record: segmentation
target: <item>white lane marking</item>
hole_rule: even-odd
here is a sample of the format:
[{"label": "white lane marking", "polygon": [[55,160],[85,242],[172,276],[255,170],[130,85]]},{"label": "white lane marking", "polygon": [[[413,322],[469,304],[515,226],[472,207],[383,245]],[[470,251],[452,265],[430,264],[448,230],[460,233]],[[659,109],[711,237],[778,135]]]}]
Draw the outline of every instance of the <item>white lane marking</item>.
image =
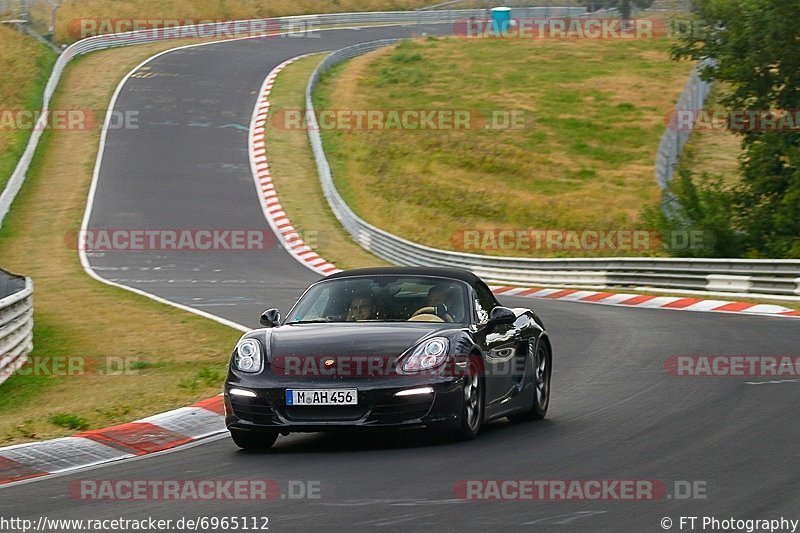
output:
[{"label": "white lane marking", "polygon": [[748,385],[770,385],[774,384],[795,383],[800,383],[800,379],[789,379],[785,380],[776,380],[756,382],[744,382]]},{"label": "white lane marking", "polygon": [[588,517],[606,513],[607,511],[604,510],[600,511],[580,511],[569,514],[556,515],[535,520],[523,523],[521,525],[545,524],[550,525],[562,525],[577,521]]},{"label": "white lane marking", "polygon": [[[108,107],[104,121],[91,183],[85,211],[81,226],[81,234],[86,234],[91,216],[99,180],[99,175],[105,148],[110,121],[118,98],[124,86],[134,73],[151,61],[167,53],[178,50],[210,43],[201,43],[179,47],[161,52],[150,57],[132,69],[121,81],[116,88]],[[251,331],[248,327],[195,308],[173,302],[148,292],[106,279],[94,271],[88,260],[85,249],[79,246],[79,258],[84,271],[91,277],[102,283],[129,291],[156,301],[203,317],[243,332]]]},{"label": "white lane marking", "polygon": [[366,499],[362,500],[353,500],[341,502],[325,502],[315,503],[315,505],[338,507],[361,507],[377,505],[404,506],[423,506],[444,505],[472,503],[470,500],[462,499],[447,499],[439,500],[417,499]]},{"label": "white lane marking", "polygon": [[393,525],[407,522],[415,520],[418,516],[411,514],[398,515],[399,516],[370,520],[357,523],[353,525],[359,526],[363,525],[384,526]]}]

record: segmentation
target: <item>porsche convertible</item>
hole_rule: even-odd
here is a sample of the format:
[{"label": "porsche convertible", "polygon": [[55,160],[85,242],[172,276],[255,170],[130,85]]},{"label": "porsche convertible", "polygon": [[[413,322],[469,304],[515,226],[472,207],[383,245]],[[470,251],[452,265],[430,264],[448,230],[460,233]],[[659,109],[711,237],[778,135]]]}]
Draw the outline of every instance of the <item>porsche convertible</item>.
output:
[{"label": "porsche convertible", "polygon": [[224,389],[226,424],[236,445],[244,449],[265,449],[273,445],[279,436],[299,432],[415,427],[437,429],[457,439],[475,439],[484,422],[503,417],[518,420],[543,419],[548,411],[553,349],[541,319],[530,309],[501,307],[489,287],[477,275],[465,270],[446,268],[395,267],[352,270],[333,274],[310,286],[283,319],[277,309],[268,309],[261,317],[262,328],[247,333],[239,340],[231,356]]}]

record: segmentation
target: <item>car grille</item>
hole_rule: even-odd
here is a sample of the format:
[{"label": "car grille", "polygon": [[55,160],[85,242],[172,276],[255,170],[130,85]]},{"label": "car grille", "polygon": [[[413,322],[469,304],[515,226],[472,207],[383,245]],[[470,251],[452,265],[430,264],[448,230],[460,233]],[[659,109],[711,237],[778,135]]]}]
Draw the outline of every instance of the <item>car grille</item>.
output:
[{"label": "car grille", "polygon": [[432,406],[433,398],[430,398],[422,400],[418,399],[408,400],[396,400],[376,405],[373,409],[370,417],[368,421],[383,424],[397,423],[420,418],[426,415]]},{"label": "car grille", "polygon": [[239,418],[243,420],[258,424],[274,424],[279,422],[268,401],[263,398],[255,398],[236,396],[230,396],[229,399],[235,415]]},{"label": "car grille", "polygon": [[351,405],[349,406],[285,406],[284,411],[287,418],[294,421],[312,422],[319,421],[355,421],[364,417],[367,412],[367,406]]}]

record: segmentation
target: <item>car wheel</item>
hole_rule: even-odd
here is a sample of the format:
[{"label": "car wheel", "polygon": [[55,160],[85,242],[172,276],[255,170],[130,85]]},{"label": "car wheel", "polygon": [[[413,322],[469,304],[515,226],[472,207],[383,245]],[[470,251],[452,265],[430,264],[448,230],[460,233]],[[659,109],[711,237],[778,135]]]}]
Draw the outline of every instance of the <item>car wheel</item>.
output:
[{"label": "car wheel", "polygon": [[545,418],[549,407],[550,391],[550,384],[552,372],[552,356],[545,342],[541,342],[535,347],[534,343],[529,343],[528,347],[533,369],[533,376],[534,394],[532,405],[527,411],[520,413],[508,416],[511,421],[519,421],[540,420]]},{"label": "car wheel", "polygon": [[483,422],[484,414],[484,386],[481,361],[478,356],[473,355],[468,358],[465,375],[463,392],[464,398],[462,409],[460,427],[456,430],[455,437],[459,440],[470,440],[476,438],[479,433]]},{"label": "car wheel", "polygon": [[264,450],[268,449],[276,442],[278,435],[278,431],[248,431],[244,430],[230,429],[231,436],[235,444],[239,447],[246,450]]}]

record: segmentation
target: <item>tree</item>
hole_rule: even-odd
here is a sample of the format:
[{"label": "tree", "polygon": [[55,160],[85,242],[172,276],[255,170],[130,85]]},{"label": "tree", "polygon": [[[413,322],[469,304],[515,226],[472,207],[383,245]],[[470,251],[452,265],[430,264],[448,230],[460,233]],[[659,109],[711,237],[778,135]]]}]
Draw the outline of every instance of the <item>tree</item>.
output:
[{"label": "tree", "polygon": [[[699,176],[694,176],[689,169],[696,155],[692,145],[687,145],[675,175],[669,185],[666,194],[667,210],[660,206],[647,206],[643,212],[647,227],[659,229],[666,250],[674,255],[685,257],[741,257],[746,251],[743,232],[739,229],[742,221],[738,215],[741,211],[736,188],[721,176],[714,176],[705,173]],[[701,234],[702,238],[698,241],[694,236],[690,245],[686,245],[686,239],[680,240],[681,236]],[[685,245],[671,248],[677,242]]]},{"label": "tree", "polygon": [[[724,82],[721,103],[731,111],[748,118],[735,132],[742,140],[743,154],[740,160],[742,182],[731,201],[742,211],[737,216],[747,255],[763,257],[800,257],[800,113],[800,24],[800,0],[695,0],[696,21],[691,32],[684,33],[673,50],[673,57],[699,60],[707,57],[715,60],[703,69],[701,75],[705,78]],[[769,123],[765,118],[774,119],[776,124]]]}]

